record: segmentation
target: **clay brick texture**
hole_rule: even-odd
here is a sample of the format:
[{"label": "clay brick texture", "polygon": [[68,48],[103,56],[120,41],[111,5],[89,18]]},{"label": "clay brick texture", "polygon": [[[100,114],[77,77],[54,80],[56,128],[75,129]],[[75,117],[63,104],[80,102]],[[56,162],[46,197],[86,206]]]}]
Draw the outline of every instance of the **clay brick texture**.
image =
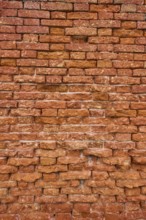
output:
[{"label": "clay brick texture", "polygon": [[1,17],[0,22],[0,151],[0,220],[146,220],[146,214],[146,0],[13,0],[0,0]]}]

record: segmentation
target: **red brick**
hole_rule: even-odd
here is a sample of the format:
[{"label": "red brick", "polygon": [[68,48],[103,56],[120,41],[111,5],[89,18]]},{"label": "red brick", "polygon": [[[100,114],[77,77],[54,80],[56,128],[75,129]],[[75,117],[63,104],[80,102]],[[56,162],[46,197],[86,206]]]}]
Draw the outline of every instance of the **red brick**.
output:
[{"label": "red brick", "polygon": [[32,18],[30,17],[35,18],[46,18],[46,19],[50,18],[50,14],[49,11],[45,11],[41,10],[43,11],[39,10],[30,10],[26,9],[28,10],[20,10],[18,11],[18,15],[19,17],[23,17],[30,18],[28,17]]},{"label": "red brick", "polygon": [[62,81],[62,77],[60,76],[47,76],[46,78],[46,82],[52,84],[57,83],[61,83]]},{"label": "red brick", "polygon": [[85,61],[75,60],[76,61],[72,60],[70,61],[66,61],[66,66],[69,68],[92,68],[96,67],[96,61],[89,61],[83,60]]},{"label": "red brick", "polygon": [[138,22],[137,24],[137,28],[140,29],[145,29],[146,27],[146,22]]},{"label": "red brick", "polygon": [[116,75],[116,69],[111,68],[103,69],[105,68],[100,68],[98,69],[86,69],[85,71],[87,76],[88,75],[98,75],[102,76],[102,75],[106,76],[111,75]]},{"label": "red brick", "polygon": [[27,66],[25,67],[29,66],[27,67],[34,66],[35,68],[35,66],[39,67],[37,66],[43,66],[41,67],[48,66],[48,60],[44,60],[32,59],[20,59],[18,60],[17,61],[17,65],[20,66]]},{"label": "red brick", "polygon": [[28,43],[17,43],[17,48],[23,50],[48,50],[49,48],[48,44],[44,43],[32,43],[26,42]]},{"label": "red brick", "polygon": [[135,12],[136,10],[136,5],[134,4],[123,4],[121,7],[121,11],[126,12]]},{"label": "red brick", "polygon": [[112,35],[112,29],[110,28],[102,28],[98,29],[98,35],[101,36],[108,36]]},{"label": "red brick", "polygon": [[49,102],[45,101],[47,102],[41,101],[37,101],[35,106],[37,107],[35,108],[65,108],[66,107],[66,103],[63,101],[58,101],[60,102],[54,101],[47,101]]},{"label": "red brick", "polygon": [[113,64],[115,68],[143,68],[144,67],[144,63],[139,61],[138,62],[128,61],[117,61],[119,60],[115,61],[114,60]]},{"label": "red brick", "polygon": [[39,166],[38,168],[38,172],[45,173],[53,173],[58,172],[56,173],[60,172],[67,171],[67,166],[65,165],[54,165],[50,166]]},{"label": "red brick", "polygon": [[89,39],[89,43],[118,43],[119,42],[119,38],[117,37],[90,37]]},{"label": "red brick", "polygon": [[41,24],[46,26],[50,26],[53,27],[51,26],[58,27],[68,27],[72,26],[72,21],[70,20],[59,20],[55,19],[51,20],[46,19],[42,19],[41,22]]},{"label": "red brick", "polygon": [[25,18],[24,21],[24,25],[29,25],[32,26],[30,25],[36,26],[34,25],[38,26],[39,24],[39,19],[35,19],[27,18],[29,19]]},{"label": "red brick", "polygon": [[17,16],[17,9],[4,9],[4,11],[3,9],[1,13],[3,17],[7,17],[8,15],[8,17]]},{"label": "red brick", "polygon": [[92,83],[93,81],[92,77],[90,76],[82,76],[79,78],[75,76],[64,76],[63,78],[63,82],[74,83]]},{"label": "red brick", "polygon": [[144,20],[144,14],[142,13],[137,13],[131,12],[133,13],[129,13],[123,12],[125,13],[115,13],[115,19],[122,20],[134,21],[141,20],[139,21]]},{"label": "red brick", "polygon": [[129,171],[117,172],[119,171],[111,173],[110,176],[115,179],[131,179],[136,180],[140,178],[139,172],[132,170],[133,171]]},{"label": "red brick", "polygon": [[133,94],[134,93],[145,93],[146,89],[146,86],[144,85],[136,85],[132,87]]},{"label": "red brick", "polygon": [[115,3],[119,4],[123,3],[122,4],[124,3],[127,4],[125,3],[130,4],[135,4],[140,5],[138,4],[142,4],[145,2],[142,0],[115,0]]},{"label": "red brick", "polygon": [[90,10],[93,11],[99,12],[102,11],[112,12],[116,12],[120,11],[120,6],[118,5],[107,5],[109,6],[104,5],[100,4],[102,5],[98,4],[100,5],[96,4],[91,4],[90,6]]},{"label": "red brick", "polygon": [[140,30],[134,30],[134,31],[123,29],[116,29],[113,31],[113,35],[115,36],[124,37],[139,37],[143,36],[143,32]]},{"label": "red brick", "polygon": [[[134,57],[133,53],[126,52],[128,53],[123,52],[122,53],[118,53],[118,56],[117,56],[119,60],[133,60],[134,58]],[[119,70],[118,69],[118,71],[119,71]],[[132,75],[132,74],[131,73],[131,75]]]},{"label": "red brick", "polygon": [[5,58],[16,58],[20,57],[20,51],[16,50],[11,51],[13,50],[9,51],[11,50],[1,50],[0,53],[0,57]]},{"label": "red brick", "polygon": [[83,172],[77,171],[70,171],[72,172],[68,172],[62,173],[60,174],[60,178],[64,180],[81,179],[87,179],[91,176],[91,172],[89,171],[81,171]]},{"label": "red brick", "polygon": [[89,9],[89,4],[87,3],[78,3],[80,4],[76,3],[74,5],[74,10],[77,11],[88,11]]},{"label": "red brick", "polygon": [[88,27],[89,25],[89,21],[84,19],[83,21],[82,19],[80,20],[75,19],[74,21],[73,19],[73,26],[78,27]]},{"label": "red brick", "polygon": [[109,22],[106,20],[91,20],[91,22],[90,22],[92,27],[95,27],[102,28],[100,27],[104,28],[102,27],[107,28],[120,28],[121,24],[121,22],[119,21],[114,20],[110,20],[110,22]]},{"label": "red brick", "polygon": [[22,2],[15,1],[11,2],[7,1],[2,2],[4,1],[0,2],[0,7],[3,8],[13,8],[16,9],[14,8],[18,9],[23,7]]},{"label": "red brick", "polygon": [[21,57],[26,58],[36,58],[37,56],[37,52],[32,50],[25,50],[21,51]]},{"label": "red brick", "polygon": [[15,26],[1,25],[0,28],[0,33],[15,33]]},{"label": "red brick", "polygon": [[[67,14],[67,19],[97,19],[97,13],[93,13],[83,12],[71,12]],[[81,3],[81,7],[82,9],[82,5]]]},{"label": "red brick", "polygon": [[114,17],[113,13],[111,12],[99,12],[98,15],[99,19],[102,20],[113,19]]},{"label": "red brick", "polygon": [[24,42],[29,42],[33,43],[38,42],[38,35],[36,34],[24,34],[23,37]]},{"label": "red brick", "polygon": [[[83,52],[71,52],[70,56],[72,60],[73,59],[85,59],[85,53]],[[77,47],[77,49],[78,49],[78,48]]]},{"label": "red brick", "polygon": [[80,27],[74,27],[72,28],[66,28],[66,35],[81,35],[90,36],[98,34],[97,33],[97,32],[96,28],[92,28]]},{"label": "red brick", "polygon": [[51,18],[54,19],[65,19],[66,17],[66,12],[54,11],[52,11],[51,14]]},{"label": "red brick", "polygon": [[22,18],[18,18],[14,17],[15,18],[11,17],[2,17],[1,20],[2,24],[5,25],[3,24],[8,25],[23,25],[23,21]]},{"label": "red brick", "polygon": [[40,9],[40,3],[38,2],[31,2],[28,1],[24,2],[24,8],[31,9]]},{"label": "red brick", "polygon": [[58,3],[50,2],[46,2],[48,3],[44,2],[42,3],[41,4],[41,9],[44,9],[52,11],[57,11],[55,10],[59,11],[64,10],[62,11],[67,11],[72,10],[72,4],[70,3],[62,3],[56,2]]},{"label": "red brick", "polygon": [[[136,22],[134,21],[123,21],[122,24],[122,28],[129,29],[135,29],[136,27]],[[133,38],[133,40],[134,40],[134,39]]]},{"label": "red brick", "polygon": [[99,198],[95,195],[69,195],[69,201],[74,202],[90,203],[93,203],[97,201],[98,199]]},{"label": "red brick", "polygon": [[[69,44],[66,44],[65,48],[70,51],[96,51],[97,47],[96,45],[86,44],[88,43],[82,43],[82,45],[79,43],[73,43]],[[82,57],[81,59],[83,59]]]},{"label": "red brick", "polygon": [[112,155],[112,150],[108,149],[102,149],[98,148],[100,149],[90,148],[84,151],[85,155],[91,155],[99,157],[108,157]]},{"label": "red brick", "polygon": [[[17,26],[16,31],[18,33],[32,33],[32,34],[36,33],[37,35],[37,33],[41,34],[45,34],[48,33],[49,30],[48,27],[44,27],[38,26],[40,27],[36,26]],[[12,33],[11,30],[10,32]]]},{"label": "red brick", "polygon": [[113,44],[105,44],[107,45],[103,44],[98,44],[98,51],[109,52],[113,51]]},{"label": "red brick", "polygon": [[12,214],[0,214],[0,217],[4,220],[16,220],[17,216],[18,215]]},{"label": "red brick", "polygon": [[135,77],[136,78],[132,77],[128,77],[124,76],[126,77],[111,77],[111,84],[125,84],[129,85],[134,84],[140,84],[140,79]]},{"label": "red brick", "polygon": [[50,150],[51,151],[41,149],[40,150],[36,150],[38,151],[36,152],[37,156],[48,157],[53,158],[62,157],[60,156],[65,156],[66,154],[64,150],[58,149],[52,151]]},{"label": "red brick", "polygon": [[143,46],[133,45],[115,45],[114,48],[115,51],[118,52],[144,52],[144,47]]},{"label": "red brick", "polygon": [[38,58],[41,59],[69,59],[69,53],[67,52],[60,52],[56,51],[58,52],[38,52]]},{"label": "red brick", "polygon": [[29,212],[29,214],[27,213],[23,213],[21,216],[22,220],[32,220],[30,219],[37,220],[38,218],[39,215],[39,220],[48,220],[50,218],[50,214],[49,213],[37,212],[31,212],[33,213]]},{"label": "red brick", "polygon": [[118,180],[117,182],[117,186],[123,187],[124,186],[128,188],[132,188],[142,186],[146,185],[145,184],[145,180],[134,180],[136,181],[130,180]]},{"label": "red brick", "polygon": [[145,12],[146,10],[146,9],[145,5],[138,5],[137,7],[137,11],[140,12]]},{"label": "red brick", "polygon": [[67,71],[67,69],[63,68],[37,68],[36,70],[36,74],[42,74],[45,75],[43,74],[48,75],[66,75]]},{"label": "red brick", "polygon": [[7,34],[3,33],[5,34],[0,34],[1,40],[7,41],[8,40],[13,40],[11,41],[16,40],[21,40],[21,35],[19,34]]},{"label": "red brick", "polygon": [[113,3],[113,0],[99,0],[99,4],[100,2],[101,4],[104,3]]},{"label": "red brick", "polygon": [[70,213],[58,213],[56,216],[56,220],[71,220],[72,218]]},{"label": "red brick", "polygon": [[42,175],[41,174],[36,172],[37,173],[31,173],[31,176],[30,173],[16,173],[11,176],[12,181],[13,180],[20,181],[28,182],[32,182],[36,181],[36,180],[41,178]]}]

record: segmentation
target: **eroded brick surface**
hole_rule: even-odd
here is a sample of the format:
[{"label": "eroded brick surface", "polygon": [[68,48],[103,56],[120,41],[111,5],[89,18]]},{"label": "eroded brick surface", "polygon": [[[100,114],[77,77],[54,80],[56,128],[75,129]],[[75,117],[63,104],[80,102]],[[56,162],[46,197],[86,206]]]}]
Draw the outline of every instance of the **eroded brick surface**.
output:
[{"label": "eroded brick surface", "polygon": [[146,53],[146,24],[145,20],[146,6],[146,0],[39,0],[35,1],[25,0],[0,0],[1,17],[0,22],[0,147],[0,220],[142,220],[146,219],[146,108]]}]

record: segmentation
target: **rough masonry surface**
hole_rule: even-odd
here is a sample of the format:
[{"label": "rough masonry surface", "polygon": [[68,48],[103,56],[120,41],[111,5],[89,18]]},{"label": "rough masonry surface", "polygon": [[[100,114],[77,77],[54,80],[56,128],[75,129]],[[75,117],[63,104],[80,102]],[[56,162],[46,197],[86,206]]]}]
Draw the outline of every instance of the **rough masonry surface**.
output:
[{"label": "rough masonry surface", "polygon": [[1,17],[0,22],[0,152],[0,220],[7,220],[146,220],[146,67],[146,0],[60,0],[16,1],[0,0]]}]

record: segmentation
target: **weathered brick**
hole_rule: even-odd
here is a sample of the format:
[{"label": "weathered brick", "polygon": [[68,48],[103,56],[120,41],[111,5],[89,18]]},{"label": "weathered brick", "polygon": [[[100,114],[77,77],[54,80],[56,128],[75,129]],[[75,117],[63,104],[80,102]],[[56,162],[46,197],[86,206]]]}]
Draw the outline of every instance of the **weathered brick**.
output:
[{"label": "weathered brick", "polygon": [[40,75],[40,74],[44,75],[42,74],[49,75],[66,75],[67,71],[67,69],[63,68],[37,68],[36,70],[36,74]]},{"label": "weathered brick", "polygon": [[133,45],[115,45],[114,48],[115,51],[118,52],[144,52],[144,47],[143,46]]},{"label": "weathered brick", "polygon": [[[83,12],[71,12],[67,14],[67,19],[97,19],[97,13],[93,13]],[[82,7],[82,4],[81,5]]]},{"label": "weathered brick", "polygon": [[96,61],[89,61],[83,60],[85,61],[74,60],[76,61],[73,60],[71,61],[66,61],[66,66],[69,68],[92,68],[96,67]]},{"label": "weathered brick", "polygon": [[27,1],[25,2],[24,3],[24,8],[31,9],[40,9],[40,3],[38,2],[32,2],[34,3]]},{"label": "weathered brick", "polygon": [[120,29],[116,29],[113,31],[113,35],[115,36],[124,37],[139,37],[143,36],[143,32],[140,30],[135,30],[131,31],[133,30]]},{"label": "weathered brick", "polygon": [[17,181],[21,181],[28,182],[32,183],[30,182],[35,182],[36,180],[41,178],[42,175],[39,173],[35,172],[33,173],[29,174],[31,173],[16,173],[11,176],[11,179]]},{"label": "weathered brick", "polygon": [[67,166],[65,165],[55,165],[51,166],[39,166],[38,168],[38,172],[45,173],[53,173],[58,172],[56,173],[60,172],[67,171]]},{"label": "weathered brick", "polygon": [[58,3],[50,2],[42,2],[41,5],[41,9],[44,9],[52,11],[63,11],[61,10],[66,11],[72,10],[72,4],[71,3],[67,3],[57,2]]},{"label": "weathered brick", "polygon": [[93,203],[97,201],[98,199],[99,198],[95,195],[69,195],[69,200],[72,202],[76,202],[89,203]]},{"label": "weathered brick", "polygon": [[108,157],[112,156],[112,150],[108,149],[104,149],[100,148],[102,149],[98,148],[100,149],[92,148],[90,148],[84,151],[85,155],[92,155],[98,157]]},{"label": "weathered brick", "polygon": [[145,29],[146,27],[146,22],[138,22],[137,24],[137,28],[140,29]]},{"label": "weathered brick", "polygon": [[63,82],[68,83],[92,83],[93,81],[92,77],[88,76],[82,76],[79,78],[76,76],[66,76],[64,77],[63,78]]},{"label": "weathered brick", "polygon": [[116,20],[112,20],[109,22],[106,20],[91,20],[90,22],[92,27],[105,28],[120,28],[121,24],[121,22]]},{"label": "weathered brick", "polygon": [[38,58],[41,59],[69,59],[69,53],[67,52],[38,52]]},{"label": "weathered brick", "polygon": [[30,10],[26,9],[28,10],[20,10],[18,11],[18,15],[19,17],[23,17],[26,18],[24,17],[29,18],[29,17],[32,18],[46,18],[46,19],[50,18],[50,14],[49,11],[45,11],[41,10],[43,11],[39,10]]},{"label": "weathered brick", "polygon": [[28,159],[30,158],[11,158],[8,160],[8,164],[10,165],[17,166],[22,166],[20,165],[24,166],[35,165],[38,163],[38,158]]},{"label": "weathered brick", "polygon": [[118,180],[117,182],[117,186],[121,187],[125,186],[123,187],[132,188],[133,188],[141,186],[144,186],[145,184],[145,180],[134,180],[136,181],[130,180]]},{"label": "weathered brick", "polygon": [[89,171],[80,171],[82,172],[78,171],[70,171],[72,172],[68,172],[62,173],[60,174],[60,178],[64,180],[80,179],[86,179],[90,178],[91,174],[91,172]]},{"label": "weathered brick", "polygon": [[123,4],[121,8],[121,11],[126,12],[135,12],[136,10],[136,5],[134,4]]},{"label": "weathered brick", "polygon": [[[18,33],[29,33],[36,34],[34,33],[38,34],[36,33],[43,34],[47,34],[49,31],[48,27],[34,26],[17,26],[16,31]],[[14,33],[12,31],[9,32]]]},{"label": "weathered brick", "polygon": [[38,108],[65,108],[66,107],[66,103],[63,101],[58,101],[60,102],[54,101],[44,101],[46,102],[41,101],[37,101],[35,107]]},{"label": "weathered brick", "polygon": [[13,8],[16,9],[14,8],[18,9],[23,7],[22,2],[14,1],[12,2],[6,1],[2,2],[0,2],[0,7],[3,8]]},{"label": "weathered brick", "polygon": [[35,43],[31,42],[23,43],[21,42],[20,44],[18,41],[17,46],[17,48],[23,50],[48,50],[49,48],[48,44],[44,43]]},{"label": "weathered brick", "polygon": [[48,66],[48,60],[44,60],[30,59],[20,59],[18,60],[17,61],[17,65],[20,66],[29,66],[27,67],[34,66],[35,68],[35,66],[39,67],[37,66],[45,67],[43,66]]},{"label": "weathered brick", "polygon": [[87,2],[83,3],[74,3],[74,10],[77,11],[88,11],[89,9],[89,3],[85,3]]},{"label": "weathered brick", "polygon": [[71,28],[66,28],[66,35],[81,35],[90,36],[98,34],[97,33],[97,32],[96,28],[92,28],[82,27],[73,27]]},{"label": "weathered brick", "polygon": [[99,5],[97,4],[91,4],[90,6],[90,10],[93,11],[99,12],[102,11],[112,12],[116,12],[120,11],[120,6],[118,5],[108,5],[108,6],[100,4]]},{"label": "weathered brick", "polygon": [[60,42],[61,43],[70,43],[70,37],[68,36],[59,36],[53,35],[55,36],[47,35],[40,35],[40,42],[56,43]]},{"label": "weathered brick", "polygon": [[71,220],[72,218],[70,213],[58,213],[56,216],[56,220],[62,220],[66,219],[67,220]]},{"label": "weathered brick", "polygon": [[66,154],[65,150],[61,149],[57,149],[52,151],[50,150],[51,151],[41,149],[39,151],[38,149],[36,153],[38,157],[39,156],[44,157],[54,158],[61,157],[61,156],[65,156]]},{"label": "weathered brick", "polygon": [[54,27],[52,26],[57,27],[68,27],[72,26],[72,21],[70,20],[59,20],[55,19],[51,20],[46,19],[42,19],[41,22],[42,25],[49,26]]}]

